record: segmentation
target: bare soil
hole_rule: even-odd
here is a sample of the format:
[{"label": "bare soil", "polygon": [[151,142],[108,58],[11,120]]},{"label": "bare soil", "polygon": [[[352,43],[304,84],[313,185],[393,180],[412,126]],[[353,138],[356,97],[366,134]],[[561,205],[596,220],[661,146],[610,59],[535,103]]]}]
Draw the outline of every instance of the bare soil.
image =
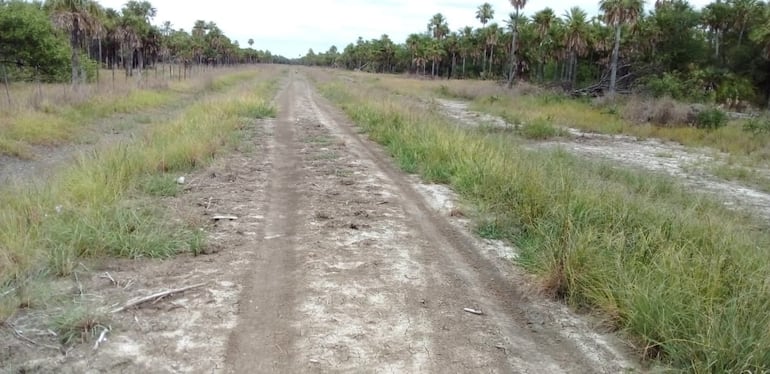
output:
[{"label": "bare soil", "polygon": [[[560,148],[574,154],[595,159],[605,160],[617,165],[652,171],[672,176],[693,190],[713,194],[731,208],[740,209],[765,219],[770,219],[770,194],[734,181],[727,181],[716,176],[708,170],[708,166],[723,162],[727,157],[705,149],[696,149],[688,148],[676,143],[663,141],[659,139],[639,139],[635,137],[622,135],[608,135],[584,132],[573,128],[565,128],[571,136],[552,139],[547,141],[533,142],[526,146],[534,149],[551,148]],[[480,113],[469,110],[467,102],[441,99],[436,101],[448,116],[454,119],[460,126],[491,126],[509,128],[512,126],[501,118],[484,113]],[[766,174],[768,170],[759,170]]]},{"label": "bare soil", "polygon": [[[600,323],[538,295],[531,279],[509,260],[517,254],[503,243],[474,238],[455,195],[444,186],[422,184],[416,177],[403,175],[379,146],[359,135],[350,121],[317,94],[300,72],[291,72],[278,97],[279,119],[259,122],[251,139],[256,149],[236,153],[189,177],[185,195],[165,202],[182,219],[197,220],[209,231],[211,245],[206,256],[182,256],[166,261],[104,260],[83,271],[79,279],[62,279],[59,288],[74,300],[107,311],[134,297],[206,281],[202,287],[103,318],[112,329],[96,351],[92,341],[74,346],[66,355],[19,339],[8,327],[0,329],[0,362],[6,372],[147,372],[151,373],[370,372],[614,373],[643,370],[614,335],[602,332]],[[40,344],[58,344],[46,329],[44,314],[54,313],[50,309],[22,311],[12,322],[17,330]],[[212,223],[213,214],[235,214],[237,220]]]}]

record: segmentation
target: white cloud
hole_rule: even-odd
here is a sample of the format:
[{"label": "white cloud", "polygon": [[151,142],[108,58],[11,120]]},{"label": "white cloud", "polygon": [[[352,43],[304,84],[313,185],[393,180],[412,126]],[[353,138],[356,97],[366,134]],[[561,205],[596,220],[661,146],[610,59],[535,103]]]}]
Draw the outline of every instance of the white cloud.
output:
[{"label": "white cloud", "polygon": [[[289,57],[297,57],[304,54],[311,47],[317,52],[327,50],[332,44],[341,49],[361,36],[365,39],[379,38],[383,34],[388,34],[395,42],[403,42],[410,33],[426,31],[428,20],[436,13],[443,13],[453,31],[467,25],[480,26],[475,17],[475,10],[484,0],[465,1],[461,0],[425,0],[421,1],[395,0],[368,1],[362,0],[289,0],[267,1],[219,0],[212,2],[207,1],[151,0],[158,12],[155,22],[171,21],[175,28],[183,28],[189,31],[196,20],[215,21],[226,34],[244,46],[249,38],[255,39],[255,48],[264,49]],[[560,15],[573,6],[579,6],[592,14],[597,14],[598,1],[579,0],[573,1],[555,0],[549,2],[531,1],[526,5],[525,14],[529,15],[547,6],[551,7]],[[495,22],[502,23],[513,9],[507,0],[489,0],[495,11]],[[120,8],[126,0],[99,0],[105,7]],[[691,3],[698,7],[707,4],[708,0],[696,0]]]}]

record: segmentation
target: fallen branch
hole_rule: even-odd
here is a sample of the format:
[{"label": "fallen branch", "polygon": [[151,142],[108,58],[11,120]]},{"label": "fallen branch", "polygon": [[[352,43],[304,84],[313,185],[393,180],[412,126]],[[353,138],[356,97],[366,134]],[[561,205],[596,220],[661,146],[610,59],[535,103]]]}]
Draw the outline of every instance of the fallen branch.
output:
[{"label": "fallen branch", "polygon": [[14,336],[21,340],[31,344],[37,346],[58,351],[59,353],[66,354],[62,347],[59,347],[40,343],[32,339],[25,336],[10,323],[6,322],[5,325],[9,327],[13,333]]},{"label": "fallen branch", "polygon": [[184,287],[160,292],[144,297],[143,297],[130,301],[124,305],[111,311],[111,313],[117,313],[125,310],[139,305],[149,301],[158,300],[167,296],[177,293],[183,292],[191,289],[198,288],[203,286],[208,283],[206,282]]}]

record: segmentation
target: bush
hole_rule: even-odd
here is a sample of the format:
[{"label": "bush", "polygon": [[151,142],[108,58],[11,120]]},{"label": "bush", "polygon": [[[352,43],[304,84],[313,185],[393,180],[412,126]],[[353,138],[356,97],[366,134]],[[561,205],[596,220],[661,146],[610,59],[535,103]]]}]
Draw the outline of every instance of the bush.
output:
[{"label": "bush", "polygon": [[750,118],[743,126],[743,131],[750,132],[754,134],[765,134],[770,133],[770,118]]},{"label": "bush", "polygon": [[659,98],[666,96],[678,99],[684,98],[686,90],[684,82],[672,74],[668,73],[664,73],[663,76],[650,78],[647,83],[646,87],[654,97]]},{"label": "bush", "polygon": [[631,98],[623,108],[622,113],[623,118],[639,124],[648,123],[665,126],[681,126],[687,124],[690,108],[686,105],[676,101],[670,97],[664,97],[659,99],[647,99]]},{"label": "bush", "polygon": [[723,111],[717,108],[712,107],[702,111],[697,114],[695,123],[696,127],[704,129],[716,129],[724,126],[727,122],[728,117]]}]

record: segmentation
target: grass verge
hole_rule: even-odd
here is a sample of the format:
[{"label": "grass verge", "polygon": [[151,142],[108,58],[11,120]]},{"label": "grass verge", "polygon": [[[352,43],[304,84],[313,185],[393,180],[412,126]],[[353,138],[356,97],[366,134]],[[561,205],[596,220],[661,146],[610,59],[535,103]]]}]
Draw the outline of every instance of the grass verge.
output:
[{"label": "grass verge", "polygon": [[202,232],[197,228],[171,220],[150,200],[152,195],[168,195],[175,192],[164,179],[171,174],[185,172],[204,165],[218,154],[227,150],[238,138],[239,131],[252,124],[255,118],[275,116],[275,109],[269,104],[277,85],[263,74],[252,72],[244,83],[242,75],[231,80],[240,82],[225,94],[211,96],[191,106],[178,118],[151,128],[140,138],[132,142],[93,152],[82,157],[43,186],[19,188],[6,187],[0,194],[0,315],[0,321],[7,319],[23,301],[19,291],[39,277],[70,274],[82,258],[95,258],[106,256],[164,258],[186,250],[195,254],[201,252],[204,241]]},{"label": "grass verge", "polygon": [[626,332],[648,358],[657,358],[679,370],[695,372],[762,372],[770,369],[770,285],[770,235],[749,218],[729,210],[707,197],[692,194],[667,178],[575,158],[562,151],[526,151],[501,138],[448,125],[442,116],[409,104],[408,100],[361,83],[325,82],[320,90],[338,105],[375,140],[384,144],[404,171],[420,173],[427,181],[450,184],[459,194],[479,208],[482,233],[511,240],[521,250],[520,263],[538,275],[547,291],[579,308],[587,308],[602,314],[611,325]]},{"label": "grass verge", "polygon": [[8,155],[23,158],[32,158],[31,145],[55,145],[71,141],[77,138],[86,127],[94,121],[118,114],[129,114],[161,107],[183,99],[187,95],[221,91],[233,86],[252,74],[247,71],[235,73],[229,70],[223,70],[186,82],[163,85],[157,88],[140,89],[125,87],[125,91],[107,93],[94,96],[88,100],[67,104],[57,104],[44,101],[35,105],[1,112],[0,121],[0,155]]}]

